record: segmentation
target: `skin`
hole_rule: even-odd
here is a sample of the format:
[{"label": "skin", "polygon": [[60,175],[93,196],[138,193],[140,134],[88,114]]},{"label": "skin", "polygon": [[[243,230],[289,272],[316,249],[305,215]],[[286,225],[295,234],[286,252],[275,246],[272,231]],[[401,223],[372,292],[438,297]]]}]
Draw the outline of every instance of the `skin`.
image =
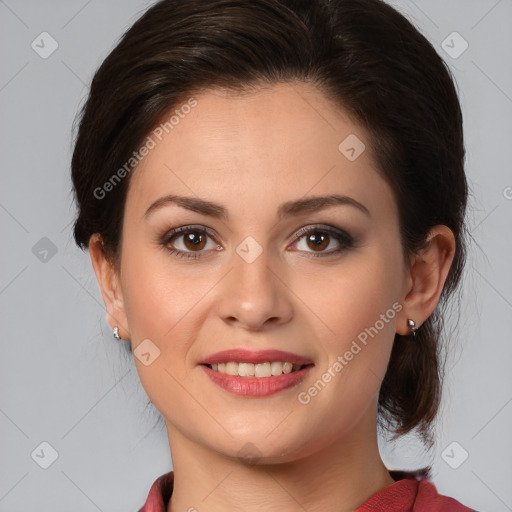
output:
[{"label": "skin", "polygon": [[[119,326],[121,337],[131,340],[133,350],[148,337],[161,353],[148,367],[134,357],[139,376],[146,393],[165,419],[175,475],[174,493],[167,511],[346,511],[355,509],[381,489],[394,483],[378,452],[376,426],[378,392],[387,367],[395,334],[409,334],[408,318],[421,325],[436,307],[456,249],[453,234],[446,226],[435,226],[425,251],[404,259],[399,235],[397,206],[391,189],[377,171],[366,132],[310,84],[284,83],[241,94],[214,89],[193,96],[198,103],[144,159],[131,176],[124,216],[120,264],[112,265],[104,256],[99,234],[92,237],[88,248],[103,296],[110,326]],[[198,363],[210,354],[236,346],[256,350],[276,348],[309,357],[316,365],[300,385],[266,397],[243,397],[230,394],[212,383]],[[365,329],[373,325],[396,302],[402,308],[307,405],[298,402],[298,394],[312,386]],[[170,253],[160,239],[171,228],[190,225],[207,227],[214,237],[200,238],[200,259],[182,258]],[[276,211],[283,202],[331,194],[348,195],[368,208],[370,216],[350,205],[339,205],[279,220]],[[216,219],[170,203],[144,216],[151,203],[168,194],[196,197],[224,205],[230,219]],[[323,226],[347,231],[355,240],[353,248],[331,236],[319,250],[304,234],[298,241],[293,236],[300,228],[319,225],[316,241]],[[367,148],[355,161],[350,161],[337,148],[349,134],[356,134]],[[240,257],[235,248],[249,235],[262,247],[262,254],[250,264]],[[179,235],[166,246],[197,255],[198,249]],[[256,459],[242,456],[249,450]]]}]

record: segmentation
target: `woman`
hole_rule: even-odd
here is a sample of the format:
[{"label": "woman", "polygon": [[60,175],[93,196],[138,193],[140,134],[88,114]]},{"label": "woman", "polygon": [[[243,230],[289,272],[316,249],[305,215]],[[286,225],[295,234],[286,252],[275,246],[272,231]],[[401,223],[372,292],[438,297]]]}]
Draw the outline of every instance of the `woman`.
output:
[{"label": "woman", "polygon": [[174,469],[154,481],[142,512],[265,510],[466,511],[471,509],[437,492],[426,468],[408,472],[388,470],[380,457],[376,439],[379,425],[398,436],[415,430],[430,447],[441,394],[440,339],[444,304],[458,285],[465,259],[465,213],[467,197],[461,112],[454,84],[446,66],[426,39],[400,14],[380,0],[162,0],[150,8],[127,32],[96,73],[81,119],[72,161],[72,176],[79,210],[74,233],[79,247],[88,248],[115,338],[129,340],[142,386],[165,420]]}]

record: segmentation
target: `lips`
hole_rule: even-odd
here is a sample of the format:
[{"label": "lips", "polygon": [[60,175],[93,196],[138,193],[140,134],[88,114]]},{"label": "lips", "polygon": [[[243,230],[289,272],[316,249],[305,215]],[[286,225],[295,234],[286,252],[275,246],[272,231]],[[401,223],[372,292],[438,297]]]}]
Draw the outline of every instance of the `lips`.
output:
[{"label": "lips", "polygon": [[313,365],[309,365],[297,371],[290,373],[267,377],[245,377],[229,375],[212,370],[209,365],[200,365],[201,368],[213,383],[222,389],[234,395],[241,397],[264,397],[276,394],[299,385],[311,372]]},{"label": "lips", "polygon": [[221,363],[235,362],[242,363],[251,363],[256,364],[277,361],[284,361],[289,362],[295,365],[305,366],[314,364],[310,359],[304,357],[290,352],[272,349],[260,351],[252,351],[245,349],[231,349],[215,353],[203,360],[198,364],[207,365],[211,365]]},{"label": "lips", "polygon": [[[265,397],[296,386],[306,378],[314,366],[313,362],[304,356],[279,350],[272,350],[252,351],[245,349],[230,349],[213,354],[202,360],[199,364],[213,383],[232,394],[245,397]],[[244,376],[238,375],[231,375],[217,370],[219,366],[224,367],[231,367],[236,362],[236,369],[244,365]],[[268,375],[268,366],[274,367],[279,375]],[[254,369],[255,376],[251,376],[251,369]],[[279,366],[284,373],[278,372]],[[257,366],[262,367],[256,371]]]}]

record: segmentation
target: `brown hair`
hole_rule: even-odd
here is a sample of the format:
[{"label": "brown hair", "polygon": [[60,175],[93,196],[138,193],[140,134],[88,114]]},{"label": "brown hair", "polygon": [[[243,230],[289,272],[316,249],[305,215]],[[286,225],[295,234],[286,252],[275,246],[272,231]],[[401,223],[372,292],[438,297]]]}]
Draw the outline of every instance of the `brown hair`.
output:
[{"label": "brown hair", "polygon": [[288,81],[308,81],[348,113],[370,133],[370,144],[380,172],[393,189],[399,212],[400,231],[404,254],[412,254],[422,247],[430,229],[437,224],[447,225],[456,237],[456,253],[437,310],[423,323],[414,340],[396,334],[388,369],[381,386],[379,398],[379,424],[399,436],[417,428],[425,444],[433,445],[432,426],[440,404],[442,375],[441,336],[446,299],[458,286],[465,260],[465,213],[468,191],[465,175],[462,115],[452,75],[432,46],[404,16],[380,0],[161,0],[150,8],[126,33],[95,74],[81,117],[72,160],[72,177],[79,210],[73,233],[78,246],[86,248],[92,233],[101,233],[107,255],[118,262],[124,206],[130,173],[101,198],[97,192],[131,156],[166,115],[192,94],[216,86],[240,91]]}]

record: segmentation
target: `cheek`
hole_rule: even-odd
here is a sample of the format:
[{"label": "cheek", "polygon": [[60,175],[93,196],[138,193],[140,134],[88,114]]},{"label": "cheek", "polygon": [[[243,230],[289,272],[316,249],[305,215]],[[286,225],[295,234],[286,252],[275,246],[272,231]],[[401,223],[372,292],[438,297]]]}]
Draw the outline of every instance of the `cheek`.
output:
[{"label": "cheek", "polygon": [[188,274],[178,271],[180,267],[171,261],[171,256],[166,254],[164,249],[156,248],[145,248],[141,247],[130,250],[128,241],[124,258],[123,254],[122,271],[123,293],[125,308],[133,340],[149,337],[160,339],[164,338],[166,333],[171,333],[198,301],[202,294],[199,286],[194,286],[194,279],[187,279]]},{"label": "cheek", "polygon": [[[329,367],[336,377],[331,380],[334,384],[331,389],[333,401],[344,407],[350,404],[355,407],[354,412],[363,404],[369,402],[377,393],[386,371],[396,330],[396,317],[402,306],[398,303],[399,293],[399,273],[401,269],[399,255],[396,250],[384,250],[382,246],[352,254],[336,271],[332,269],[323,275],[319,275],[303,284],[302,295],[309,289],[307,304],[311,310],[317,312],[322,321],[320,329],[317,333],[325,358],[323,362],[326,372]],[[337,360],[337,367],[332,368]],[[323,326],[327,326],[328,330],[324,330]]]},{"label": "cheek", "polygon": [[[399,276],[400,268],[392,253],[387,254],[376,246],[374,250],[354,252],[339,265],[316,273],[307,278],[301,277],[294,288],[299,290],[298,296],[307,298],[304,303],[313,311],[317,313],[330,333],[330,339],[337,339],[342,346],[378,322],[377,328],[387,336],[394,331],[394,320],[396,312],[393,305],[399,297]],[[384,326],[381,319],[384,314]]]},{"label": "cheek", "polygon": [[[197,318],[197,306],[204,293],[204,288],[199,282],[188,279],[183,272],[176,271],[178,267],[166,260],[167,255],[157,249],[126,251],[122,262],[123,292],[125,308],[131,335],[132,352],[136,350],[138,345],[149,339],[154,345],[149,345],[152,361],[147,366],[134,357],[138,374],[143,388],[159,411],[164,411],[169,404],[169,397],[173,397],[172,403],[177,404],[184,393],[179,383],[186,381],[188,369],[184,363],[193,341],[197,336],[198,323]],[[152,354],[159,354],[154,359]]]}]

